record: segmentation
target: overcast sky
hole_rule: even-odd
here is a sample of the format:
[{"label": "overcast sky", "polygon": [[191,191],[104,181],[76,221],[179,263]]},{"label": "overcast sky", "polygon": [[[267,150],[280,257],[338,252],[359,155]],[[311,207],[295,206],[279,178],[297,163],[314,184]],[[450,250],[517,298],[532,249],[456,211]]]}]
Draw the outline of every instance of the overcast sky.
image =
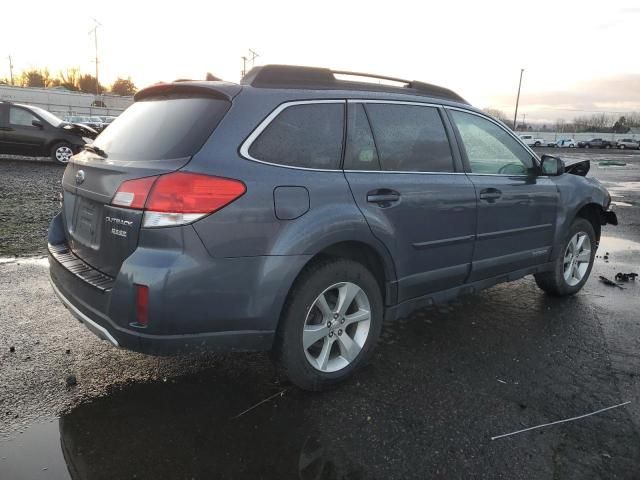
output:
[{"label": "overcast sky", "polygon": [[640,1],[583,1],[561,0],[529,2],[492,0],[432,2],[424,1],[278,1],[216,1],[142,2],[113,0],[100,2],[68,0],[61,2],[35,0],[3,2],[0,35],[0,77],[9,76],[7,55],[12,54],[14,71],[32,67],[47,67],[53,72],[69,67],[79,67],[83,73],[94,73],[92,29],[94,16],[103,26],[99,28],[100,82],[109,83],[119,76],[131,76],[137,86],[183,78],[203,78],[207,70],[229,81],[239,81],[242,57],[253,47],[260,55],[255,64],[279,63],[321,66],[423,80],[452,88],[477,106],[499,108],[512,117],[520,69],[525,68],[520,110],[528,119],[550,120],[599,111],[640,111]]}]

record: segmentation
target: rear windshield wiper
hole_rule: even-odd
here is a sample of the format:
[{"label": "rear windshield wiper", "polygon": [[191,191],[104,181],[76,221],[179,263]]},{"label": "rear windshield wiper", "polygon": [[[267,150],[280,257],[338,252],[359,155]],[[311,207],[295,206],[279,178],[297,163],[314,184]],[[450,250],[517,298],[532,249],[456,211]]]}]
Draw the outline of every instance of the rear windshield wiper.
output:
[{"label": "rear windshield wiper", "polygon": [[92,144],[86,144],[88,145],[84,145],[84,149],[96,154],[104,158],[107,158],[108,156],[106,152],[100,148]]}]

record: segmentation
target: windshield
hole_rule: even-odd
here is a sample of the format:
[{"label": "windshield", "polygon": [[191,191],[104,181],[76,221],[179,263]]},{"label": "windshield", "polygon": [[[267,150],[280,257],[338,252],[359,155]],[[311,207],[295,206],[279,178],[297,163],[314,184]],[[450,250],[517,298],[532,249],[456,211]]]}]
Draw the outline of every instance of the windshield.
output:
[{"label": "windshield", "polygon": [[230,102],[217,99],[179,95],[156,97],[136,102],[110,124],[109,128],[98,136],[93,145],[105,151],[109,158],[127,160],[152,160],[184,158],[195,154],[202,146],[230,107]]},{"label": "windshield", "polygon": [[63,122],[60,118],[46,110],[42,109],[38,107],[30,107],[33,112],[37,114],[54,127],[58,127]]}]

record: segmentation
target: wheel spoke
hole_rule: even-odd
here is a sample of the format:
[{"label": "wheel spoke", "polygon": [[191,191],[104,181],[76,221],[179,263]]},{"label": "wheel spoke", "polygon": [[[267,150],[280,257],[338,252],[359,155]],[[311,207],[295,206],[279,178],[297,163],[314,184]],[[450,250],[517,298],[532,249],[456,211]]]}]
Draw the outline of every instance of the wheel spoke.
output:
[{"label": "wheel spoke", "polygon": [[355,297],[361,289],[353,283],[347,283],[339,287],[339,296],[338,301],[336,306],[336,310],[340,315],[344,315],[352,303]]},{"label": "wheel spoke", "polygon": [[579,266],[577,262],[576,262],[573,267],[572,275],[574,279],[578,281],[579,282],[582,278],[582,276],[579,270]]},{"label": "wheel spoke", "polygon": [[577,262],[582,263],[586,263],[590,262],[591,258],[591,251],[588,249],[583,249],[576,257]]},{"label": "wheel spoke", "polygon": [[329,328],[327,328],[325,324],[320,325],[305,325],[303,333],[303,346],[305,350],[307,349],[321,339],[327,336],[329,332]]},{"label": "wheel spoke", "polygon": [[329,337],[325,337],[323,345],[321,351],[319,355],[316,359],[317,365],[320,370],[325,370],[327,366],[329,359],[333,342]]},{"label": "wheel spoke", "polygon": [[569,282],[569,280],[572,276],[573,272],[573,268],[571,264],[568,265],[564,267],[564,277],[565,281]]},{"label": "wheel spoke", "polygon": [[328,304],[326,298],[324,294],[322,294],[317,298],[316,303],[316,305],[322,314],[323,318],[327,320],[331,319],[333,314],[332,310]]},{"label": "wheel spoke", "polygon": [[570,248],[572,253],[574,253],[576,251],[577,245],[577,234],[573,236],[570,242]]},{"label": "wheel spoke", "polygon": [[370,311],[364,309],[360,309],[360,310],[352,314],[345,316],[344,328],[353,323],[355,323],[370,320]]},{"label": "wheel spoke", "polygon": [[577,236],[576,251],[580,251],[584,243],[587,236],[583,234],[578,234]]},{"label": "wheel spoke", "polygon": [[356,358],[362,348],[356,343],[352,340],[346,332],[342,333],[344,334],[337,336],[338,339],[341,356],[350,363]]}]

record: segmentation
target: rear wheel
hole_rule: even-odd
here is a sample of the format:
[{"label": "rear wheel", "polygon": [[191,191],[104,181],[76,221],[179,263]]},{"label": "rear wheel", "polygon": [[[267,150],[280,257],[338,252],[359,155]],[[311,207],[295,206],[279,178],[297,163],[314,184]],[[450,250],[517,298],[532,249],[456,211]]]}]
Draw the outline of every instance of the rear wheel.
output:
[{"label": "rear wheel", "polygon": [[71,157],[74,153],[72,147],[69,143],[65,142],[59,142],[52,147],[51,153],[51,157],[53,161],[57,163],[62,165],[66,165]]},{"label": "rear wheel", "polygon": [[587,149],[591,148],[590,147],[590,145],[589,144],[585,144],[584,148]]},{"label": "rear wheel", "polygon": [[625,149],[625,145],[619,145],[619,149]]},{"label": "rear wheel", "polygon": [[582,218],[576,218],[570,228],[564,244],[564,247],[555,254],[553,271],[539,273],[534,275],[537,284],[541,289],[550,294],[560,296],[572,295],[579,291],[587,281],[591,271],[596,251],[596,241],[594,229],[590,222]]},{"label": "rear wheel", "polygon": [[348,260],[334,260],[315,264],[306,270],[296,282],[289,296],[278,330],[274,351],[275,360],[286,376],[300,388],[308,390],[321,390],[344,380],[368,360],[374,348],[382,328],[383,312],[383,300],[378,283],[369,270],[359,263]]}]

